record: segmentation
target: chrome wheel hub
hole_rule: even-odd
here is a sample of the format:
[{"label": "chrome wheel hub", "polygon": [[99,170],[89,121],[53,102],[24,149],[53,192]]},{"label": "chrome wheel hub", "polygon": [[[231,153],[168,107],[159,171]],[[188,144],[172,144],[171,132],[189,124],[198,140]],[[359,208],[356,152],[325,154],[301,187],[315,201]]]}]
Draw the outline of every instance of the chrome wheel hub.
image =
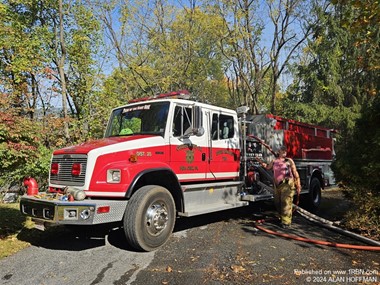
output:
[{"label": "chrome wheel hub", "polygon": [[168,214],[166,206],[163,202],[154,202],[148,209],[146,213],[146,225],[149,233],[153,235],[158,235],[166,228],[168,221]]}]

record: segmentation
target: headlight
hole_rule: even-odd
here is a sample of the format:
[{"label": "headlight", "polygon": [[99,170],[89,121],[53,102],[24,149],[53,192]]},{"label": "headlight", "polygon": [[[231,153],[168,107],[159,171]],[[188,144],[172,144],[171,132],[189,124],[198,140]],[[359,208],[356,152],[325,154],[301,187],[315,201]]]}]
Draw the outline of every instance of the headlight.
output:
[{"label": "headlight", "polygon": [[121,170],[119,169],[109,169],[107,172],[107,182],[110,183],[120,183],[121,181]]}]

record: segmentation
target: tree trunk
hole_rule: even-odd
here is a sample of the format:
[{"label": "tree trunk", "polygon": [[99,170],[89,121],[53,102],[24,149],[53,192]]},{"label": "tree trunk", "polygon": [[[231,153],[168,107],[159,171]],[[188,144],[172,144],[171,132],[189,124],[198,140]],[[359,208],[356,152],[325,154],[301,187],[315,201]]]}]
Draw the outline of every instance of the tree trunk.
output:
[{"label": "tree trunk", "polygon": [[60,56],[58,65],[60,80],[61,80],[62,96],[62,108],[64,120],[64,134],[66,141],[69,141],[70,137],[68,124],[67,105],[67,90],[66,79],[65,75],[64,66],[66,58],[66,49],[64,39],[63,15],[62,1],[63,0],[59,0],[59,17],[60,21],[59,26],[59,39],[61,50],[61,56]]}]

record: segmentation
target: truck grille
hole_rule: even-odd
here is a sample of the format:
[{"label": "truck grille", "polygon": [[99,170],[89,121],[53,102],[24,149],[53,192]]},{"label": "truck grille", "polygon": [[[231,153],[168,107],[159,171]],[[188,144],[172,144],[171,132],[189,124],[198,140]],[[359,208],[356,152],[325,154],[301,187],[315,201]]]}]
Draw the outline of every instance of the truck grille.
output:
[{"label": "truck grille", "polygon": [[[53,155],[52,163],[59,163],[59,170],[57,175],[50,174],[50,182],[54,184],[62,184],[70,186],[83,186],[85,181],[86,168],[87,162],[87,155],[79,154],[65,154],[61,155]],[[81,172],[79,176],[73,176],[71,172],[72,170],[72,165],[75,163],[81,163]]]}]

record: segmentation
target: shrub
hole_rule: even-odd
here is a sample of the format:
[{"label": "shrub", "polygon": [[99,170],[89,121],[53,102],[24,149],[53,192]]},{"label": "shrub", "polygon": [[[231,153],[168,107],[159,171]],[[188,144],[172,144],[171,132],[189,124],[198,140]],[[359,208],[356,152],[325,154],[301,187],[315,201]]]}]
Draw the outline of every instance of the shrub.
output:
[{"label": "shrub", "polygon": [[334,171],[336,178],[349,188],[354,202],[355,206],[347,215],[347,226],[351,228],[355,228],[377,237],[380,235],[380,157],[380,130],[379,126],[380,118],[380,98],[378,95],[373,101],[371,105],[363,109],[362,116],[357,121],[352,137],[347,138],[338,145],[337,152],[337,158],[333,166]]}]

